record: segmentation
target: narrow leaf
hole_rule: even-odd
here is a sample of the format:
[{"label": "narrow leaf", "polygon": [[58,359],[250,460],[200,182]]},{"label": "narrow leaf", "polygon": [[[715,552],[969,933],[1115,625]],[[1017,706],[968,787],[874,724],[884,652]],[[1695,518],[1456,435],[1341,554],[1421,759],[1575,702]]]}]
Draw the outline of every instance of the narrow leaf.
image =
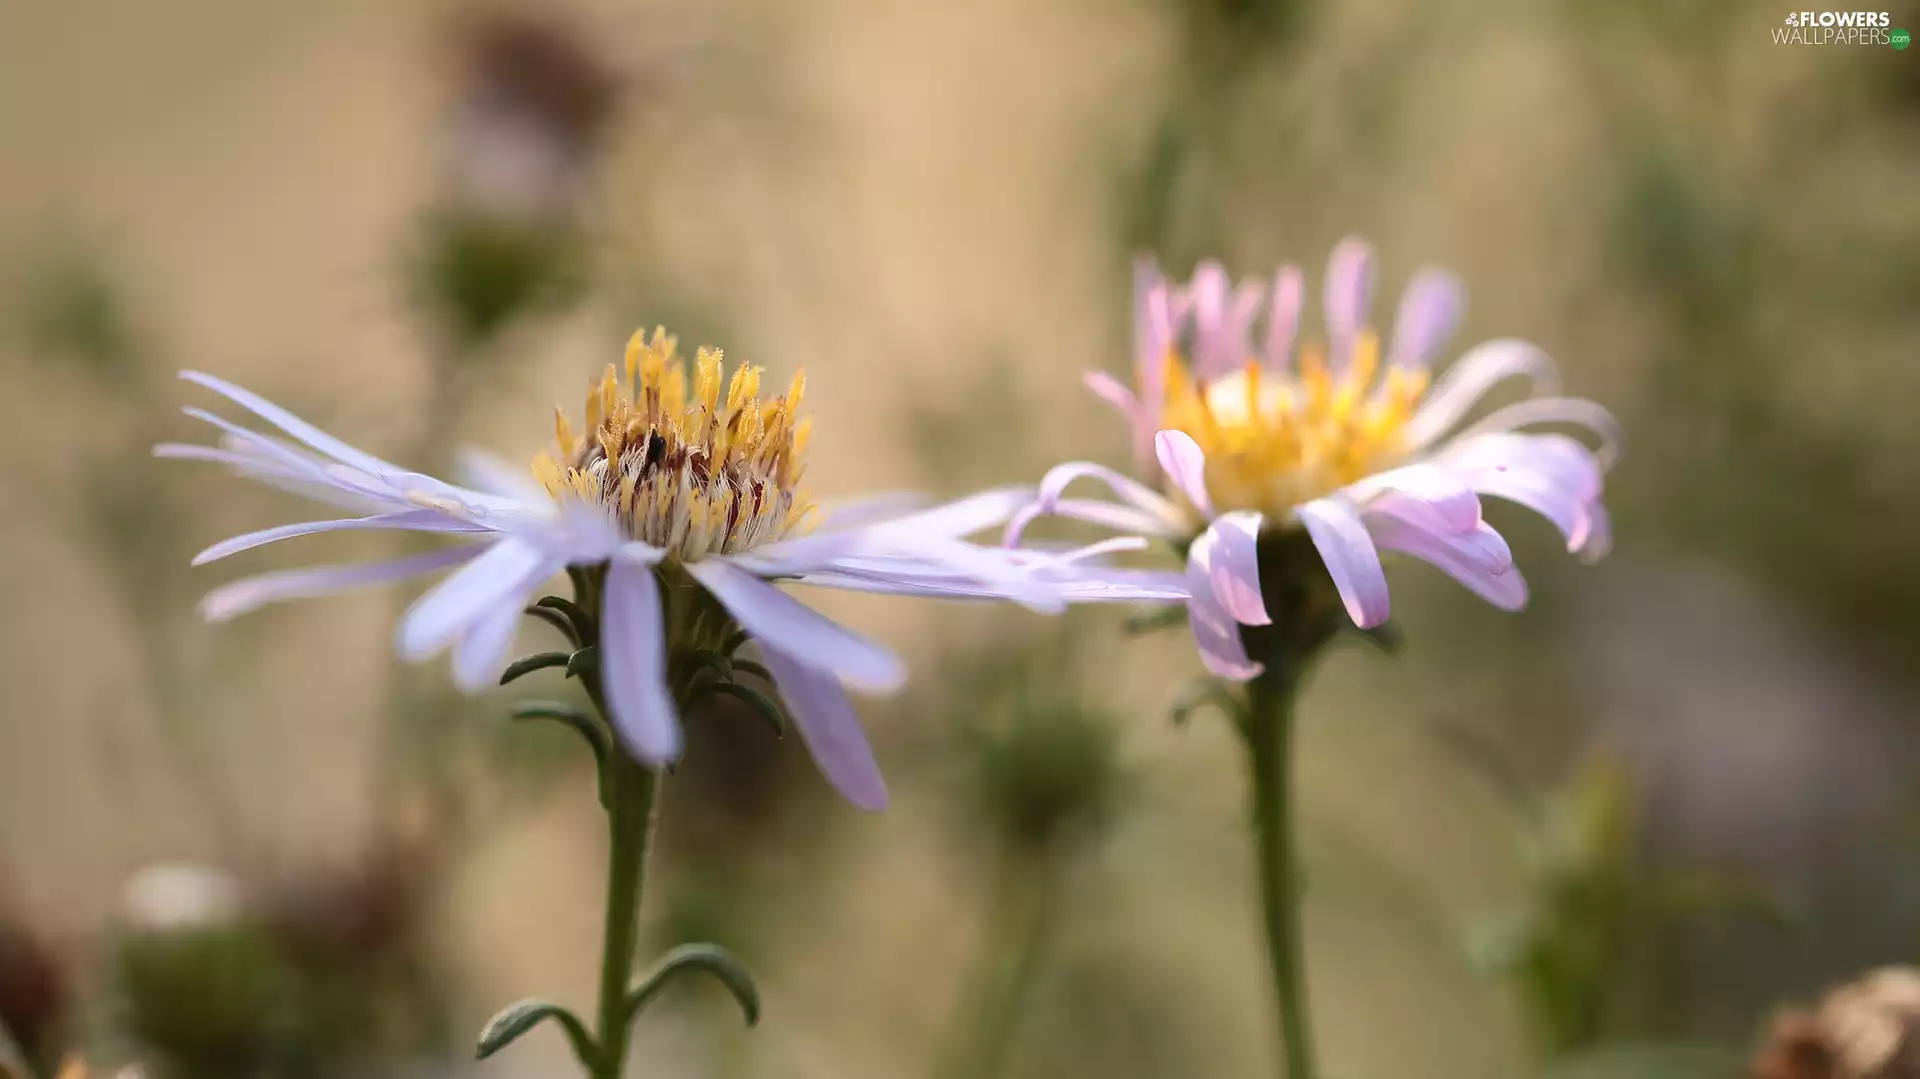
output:
[{"label": "narrow leaf", "polygon": [[719,981],[736,1000],[749,1027],[756,1025],[760,1014],[759,995],[750,974],[738,958],[720,946],[708,943],[693,943],[678,946],[669,951],[629,995],[627,1001],[626,1020],[630,1025],[672,979],[684,970],[703,971]]},{"label": "narrow leaf", "polygon": [[597,775],[601,777],[601,795],[604,803],[606,794],[604,778],[612,748],[606,730],[586,713],[571,705],[562,702],[537,700],[517,703],[510,712],[514,721],[552,720],[563,724],[577,733],[587,742],[595,757]]},{"label": "narrow leaf", "polygon": [[598,1050],[582,1022],[564,1007],[538,999],[526,999],[507,1006],[488,1021],[477,1040],[476,1059],[488,1058],[546,1019],[553,1019],[562,1025],[576,1056],[584,1066],[592,1068],[598,1055]]},{"label": "narrow leaf", "polygon": [[597,646],[588,646],[573,653],[566,662],[566,673],[569,678],[580,677],[586,673],[597,669],[599,661],[599,651]]},{"label": "narrow leaf", "polygon": [[741,628],[729,635],[722,647],[721,651],[730,657],[734,654],[750,639],[748,632]]},{"label": "narrow leaf", "polygon": [[526,608],[525,613],[551,626],[563,635],[567,642],[577,648],[581,643],[578,631],[573,622],[563,614],[550,608],[536,605]]},{"label": "narrow leaf", "polygon": [[1237,726],[1242,722],[1244,711],[1241,701],[1226,684],[1214,679],[1202,677],[1187,682],[1176,696],[1169,718],[1178,726],[1184,726],[1194,713],[1205,707],[1212,706]]},{"label": "narrow leaf", "polygon": [[558,612],[574,626],[576,638],[581,641],[592,640],[595,635],[595,625],[593,617],[571,600],[556,596],[547,596],[537,602],[536,606]]},{"label": "narrow leaf", "polygon": [[709,694],[730,697],[744,704],[769,726],[777,737],[783,737],[787,726],[786,715],[780,704],[759,689],[736,682],[722,682],[711,687]]},{"label": "narrow leaf", "polygon": [[570,653],[554,652],[545,652],[524,657],[509,664],[501,676],[500,684],[506,685],[529,673],[544,669],[567,666],[570,659]]},{"label": "narrow leaf", "polygon": [[732,666],[735,673],[745,673],[769,683],[773,683],[773,677],[770,671],[763,665],[754,661],[736,659],[732,661]]}]

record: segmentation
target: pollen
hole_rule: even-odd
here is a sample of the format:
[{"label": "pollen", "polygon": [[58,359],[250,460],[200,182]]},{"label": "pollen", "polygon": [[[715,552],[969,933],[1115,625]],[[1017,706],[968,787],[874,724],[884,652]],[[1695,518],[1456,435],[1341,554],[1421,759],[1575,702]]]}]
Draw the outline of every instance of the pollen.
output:
[{"label": "pollen", "polygon": [[1405,453],[1403,429],[1427,389],[1426,372],[1395,367],[1379,378],[1379,338],[1369,331],[1356,340],[1343,370],[1332,371],[1317,348],[1305,348],[1294,373],[1267,370],[1251,359],[1244,368],[1200,386],[1192,378],[1181,354],[1170,350],[1166,358],[1167,387],[1162,426],[1189,434],[1206,454],[1208,494],[1221,509],[1257,509],[1275,515],[1397,464]]},{"label": "pollen", "polygon": [[797,415],[805,389],[804,374],[796,374],[784,396],[761,396],[762,369],[741,364],[725,382],[723,354],[717,349],[699,348],[691,367],[678,355],[676,339],[657,327],[651,335],[636,332],[627,347],[623,365],[611,365],[588,387],[583,430],[577,432],[562,410],[556,409],[554,430],[557,452],[544,452],[532,463],[535,476],[556,500],[577,499],[605,507],[633,538],[664,549],[685,560],[738,552],[811,530],[817,516],[815,505],[799,486],[811,422]]}]

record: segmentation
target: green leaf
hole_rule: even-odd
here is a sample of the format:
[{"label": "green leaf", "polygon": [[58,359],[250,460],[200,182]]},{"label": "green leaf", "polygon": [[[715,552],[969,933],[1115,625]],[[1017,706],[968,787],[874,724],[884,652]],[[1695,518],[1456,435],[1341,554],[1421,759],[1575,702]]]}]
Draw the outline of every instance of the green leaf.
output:
[{"label": "green leaf", "polygon": [[562,1025],[576,1056],[584,1066],[592,1068],[598,1055],[598,1049],[582,1022],[564,1007],[538,999],[526,999],[507,1006],[490,1019],[479,1036],[475,1059],[488,1058],[546,1019],[553,1019]]},{"label": "green leaf", "polygon": [[759,996],[750,974],[740,960],[725,949],[711,943],[692,943],[678,946],[669,951],[629,995],[627,1001],[626,1020],[630,1025],[672,979],[683,971],[703,971],[718,980],[738,1002],[748,1027],[756,1026],[760,1012]]},{"label": "green leaf", "polygon": [[727,682],[732,680],[734,663],[726,653],[719,651],[701,651],[688,654],[687,659],[697,667],[692,680],[697,681],[705,676],[712,682]]},{"label": "green leaf", "polygon": [[593,617],[573,601],[557,596],[547,596],[538,601],[535,606],[557,612],[568,620],[574,628],[576,640],[583,642],[595,638],[595,625]]},{"label": "green leaf", "polygon": [[588,646],[573,653],[566,662],[566,675],[570,678],[580,677],[589,672],[597,670],[600,658],[598,646]]},{"label": "green leaf", "polygon": [[1405,642],[1405,636],[1398,628],[1389,623],[1383,623],[1369,629],[1361,629],[1355,628],[1355,632],[1370,642],[1385,655],[1396,656],[1402,652]]},{"label": "green leaf", "polygon": [[537,700],[517,703],[511,711],[513,721],[549,720],[561,723],[576,732],[587,742],[595,757],[596,773],[600,780],[600,794],[604,805],[607,795],[605,776],[610,756],[614,751],[605,728],[586,713],[574,706],[562,702]]},{"label": "green leaf", "polygon": [[721,651],[730,657],[738,651],[750,638],[746,630],[741,629],[731,633],[722,646]]},{"label": "green leaf", "polygon": [[536,605],[526,608],[524,613],[551,626],[561,633],[568,643],[578,648],[581,643],[578,630],[571,619],[558,611],[545,607]]},{"label": "green leaf", "polygon": [[1139,635],[1172,628],[1184,624],[1187,618],[1187,611],[1184,605],[1172,604],[1149,611],[1130,615],[1124,623],[1124,629],[1128,634]]},{"label": "green leaf", "polygon": [[1242,722],[1244,711],[1241,701],[1226,684],[1212,678],[1202,677],[1188,681],[1176,696],[1170,715],[1174,724],[1183,726],[1197,710],[1211,705],[1237,726]]},{"label": "green leaf", "polygon": [[709,694],[730,697],[745,704],[771,728],[776,737],[783,737],[787,726],[786,715],[780,704],[758,689],[736,682],[722,682],[711,687]]},{"label": "green leaf", "polygon": [[511,663],[502,674],[499,684],[506,685],[530,673],[544,669],[567,666],[570,661],[570,654],[560,652],[545,652],[524,657]]},{"label": "green leaf", "polygon": [[769,683],[774,681],[772,674],[765,666],[755,661],[735,659],[731,661],[734,674],[745,673]]}]

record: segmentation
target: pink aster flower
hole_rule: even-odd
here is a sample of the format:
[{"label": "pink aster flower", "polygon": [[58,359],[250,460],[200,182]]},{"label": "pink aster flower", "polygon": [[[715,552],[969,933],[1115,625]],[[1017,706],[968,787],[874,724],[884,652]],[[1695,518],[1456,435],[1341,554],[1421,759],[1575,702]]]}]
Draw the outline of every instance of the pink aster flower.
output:
[{"label": "pink aster flower", "polygon": [[[1347,238],[1332,253],[1322,298],[1325,344],[1297,345],[1306,290],[1298,267],[1283,267],[1271,282],[1233,282],[1219,263],[1203,263],[1185,289],[1168,284],[1149,262],[1135,270],[1136,358],[1133,385],[1097,371],[1085,383],[1129,420],[1134,436],[1137,478],[1087,461],[1061,465],[1045,475],[1034,503],[1015,514],[1007,530],[1011,544],[1037,516],[1056,515],[1186,544],[1190,623],[1203,660],[1216,675],[1245,681],[1263,669],[1244,649],[1237,626],[1270,624],[1260,578],[1261,536],[1303,532],[1323,562],[1348,616],[1362,629],[1383,624],[1391,609],[1381,552],[1400,552],[1428,562],[1501,609],[1520,609],[1529,593],[1505,540],[1480,516],[1483,496],[1523,504],[1550,521],[1582,558],[1599,559],[1611,544],[1602,477],[1619,450],[1619,428],[1607,411],[1591,401],[1559,395],[1554,367],[1542,350],[1521,340],[1498,339],[1475,346],[1432,380],[1428,369],[1460,323],[1464,293],[1454,276],[1433,268],[1416,273],[1401,298],[1384,354],[1367,320],[1373,289],[1373,255],[1363,242]],[[1469,412],[1495,387],[1511,379],[1526,384],[1528,397],[1468,423]],[[1068,486],[1083,478],[1106,485],[1112,500],[1067,497]],[[1536,427],[1583,428],[1595,445]]]}]

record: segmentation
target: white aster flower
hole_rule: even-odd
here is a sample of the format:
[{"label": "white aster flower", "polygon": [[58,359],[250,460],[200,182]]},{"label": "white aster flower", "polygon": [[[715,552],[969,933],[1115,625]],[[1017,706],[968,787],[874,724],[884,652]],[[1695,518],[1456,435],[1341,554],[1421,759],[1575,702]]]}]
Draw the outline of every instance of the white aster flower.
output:
[{"label": "white aster flower", "polygon": [[[1144,482],[1088,461],[1059,465],[1042,480],[1036,502],[1015,515],[1008,528],[1009,544],[1038,516],[1051,514],[1187,544],[1190,622],[1203,660],[1215,674],[1244,681],[1263,670],[1247,653],[1237,626],[1270,624],[1259,575],[1261,534],[1303,530],[1319,554],[1351,620],[1364,630],[1386,621],[1390,599],[1379,553],[1394,550],[1430,562],[1497,607],[1523,607],[1528,590],[1504,539],[1481,519],[1481,495],[1511,500],[1544,516],[1564,535],[1569,549],[1593,561],[1610,546],[1609,520],[1602,502],[1603,474],[1618,452],[1618,425],[1599,404],[1558,395],[1552,361],[1532,344],[1506,338],[1478,345],[1452,364],[1430,389],[1428,367],[1459,323],[1464,294],[1452,275],[1431,268],[1417,273],[1402,295],[1381,378],[1379,339],[1366,323],[1373,285],[1372,255],[1365,243],[1348,238],[1331,255],[1323,301],[1326,348],[1307,345],[1293,362],[1305,288],[1298,267],[1282,267],[1270,287],[1254,280],[1235,285],[1218,263],[1202,263],[1185,289],[1169,286],[1149,262],[1136,269],[1136,380],[1132,388],[1102,372],[1088,374],[1086,385],[1128,417]],[[1531,395],[1460,429],[1468,413],[1497,383],[1528,379]],[[1067,486],[1084,477],[1105,483],[1118,501],[1066,498]],[[1597,450],[1563,434],[1529,431],[1542,424],[1582,427],[1597,438]]]},{"label": "white aster flower", "polygon": [[380,529],[445,533],[458,545],[391,561],[279,571],[227,584],[206,597],[201,609],[211,621],[228,619],[270,603],[454,570],[409,607],[398,627],[398,650],[411,661],[452,649],[455,681],[471,691],[498,677],[527,604],[562,569],[585,569],[597,588],[603,689],[613,725],[636,759],[658,765],[678,758],[683,740],[669,679],[670,648],[717,648],[737,627],[755,640],[808,748],[826,777],[858,806],[880,808],[888,794],[843,686],[883,693],[902,685],[906,669],[889,649],[820,615],[768,582],[778,580],[858,591],[1013,600],[1047,610],[1078,599],[1185,598],[1166,580],[1115,570],[1104,576],[1075,555],[1042,555],[977,547],[960,538],[995,525],[1032,496],[1026,489],[1001,489],[930,509],[891,495],[824,511],[799,487],[810,422],[798,416],[804,380],[797,376],[783,397],[762,396],[759,368],[741,366],[724,386],[720,352],[701,349],[690,376],[669,336],[633,337],[622,378],[611,364],[587,397],[584,435],[556,416],[557,453],[543,454],[529,474],[474,456],[467,487],[415,473],[358,450],[255,394],[209,375],[185,371],[182,378],[219,394],[277,429],[269,436],[192,407],[185,411],[225,432],[219,447],[164,444],[158,456],[217,461],[245,476],[343,508],[353,516],[275,527],[229,539],[200,553],[196,565],[279,540],[329,531]]}]

